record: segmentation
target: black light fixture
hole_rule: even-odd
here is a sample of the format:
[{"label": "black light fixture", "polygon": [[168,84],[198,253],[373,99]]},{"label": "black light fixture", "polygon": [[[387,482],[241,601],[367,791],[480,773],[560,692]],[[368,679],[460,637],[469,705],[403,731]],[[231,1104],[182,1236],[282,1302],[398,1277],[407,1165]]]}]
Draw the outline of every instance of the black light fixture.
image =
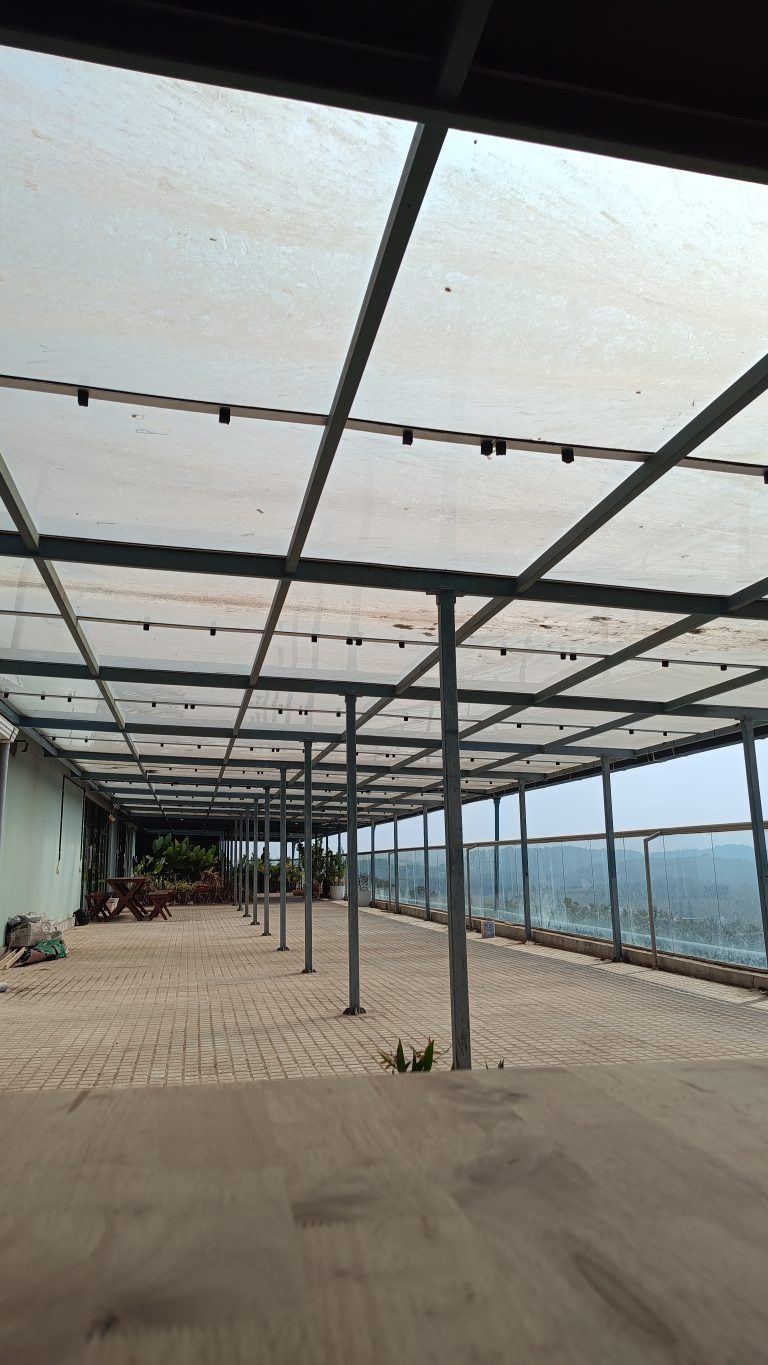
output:
[{"label": "black light fixture", "polygon": [[223,406],[219,408],[218,420],[220,424],[226,425],[230,424],[231,412],[230,408]]},{"label": "black light fixture", "polygon": [[574,452],[572,448],[568,447],[563,447],[561,451],[561,459],[564,464],[572,464],[574,461]]},{"label": "black light fixture", "polygon": [[216,633],[216,628],[211,626],[210,631],[210,635],[211,637],[215,637]]},{"label": "black light fixture", "polygon": [[409,429],[404,429],[402,433],[402,444],[405,446],[411,446],[413,443],[413,431]]},{"label": "black light fixture", "polygon": [[143,625],[143,630],[145,631],[149,631],[150,625],[149,627],[149,622],[144,622]]},{"label": "black light fixture", "polygon": [[362,644],[362,638],[357,638],[355,642],[356,646],[361,646]]},{"label": "black light fixture", "polygon": [[493,452],[493,441],[490,439],[482,439],[480,448],[482,455],[489,457]]},{"label": "black light fixture", "polygon": [[77,398],[78,406],[83,407],[87,407],[89,403],[89,390],[85,388],[78,388],[77,393]]},{"label": "black light fixture", "polygon": [[662,668],[667,668],[669,667],[669,663],[667,660],[663,660],[661,663]]},{"label": "black light fixture", "polygon": [[312,633],[311,638],[311,642],[313,643],[317,643],[317,635]]},{"label": "black light fixture", "polygon": [[500,650],[500,654],[502,657],[506,657],[507,653],[507,652],[506,648],[501,648]]},{"label": "black light fixture", "polygon": [[497,439],[495,443],[495,452],[497,456],[502,456],[506,454],[507,447],[505,439]]}]

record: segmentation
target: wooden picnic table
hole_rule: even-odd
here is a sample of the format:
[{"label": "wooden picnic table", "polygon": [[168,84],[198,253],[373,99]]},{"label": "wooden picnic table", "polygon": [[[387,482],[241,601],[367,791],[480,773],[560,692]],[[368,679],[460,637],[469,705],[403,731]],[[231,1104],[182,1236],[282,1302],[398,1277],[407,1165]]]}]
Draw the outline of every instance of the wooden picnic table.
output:
[{"label": "wooden picnic table", "polygon": [[145,876],[135,876],[131,877],[115,877],[107,879],[107,885],[117,898],[117,905],[108,914],[108,918],[112,920],[118,918],[124,908],[128,908],[137,920],[142,921],[146,918],[142,903],[143,894],[149,883],[149,878]]}]

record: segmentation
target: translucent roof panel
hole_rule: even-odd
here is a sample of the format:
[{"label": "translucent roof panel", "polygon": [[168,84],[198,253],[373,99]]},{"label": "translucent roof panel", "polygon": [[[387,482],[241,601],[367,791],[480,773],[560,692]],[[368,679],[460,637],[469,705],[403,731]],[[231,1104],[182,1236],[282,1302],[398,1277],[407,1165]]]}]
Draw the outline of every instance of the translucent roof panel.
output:
[{"label": "translucent roof panel", "polygon": [[[159,624],[185,625],[217,630],[221,647],[225,629],[255,631],[263,628],[274,594],[274,583],[269,580],[181,572],[177,573],[99,565],[59,563],[56,569],[75,611],[80,617],[114,618]],[[2,585],[3,560],[0,560],[0,590]]]},{"label": "translucent roof panel", "polygon": [[657,447],[763,353],[768,265],[762,246],[768,224],[768,192],[763,186],[537,145],[449,130],[355,406],[355,415],[443,429],[647,450]]},{"label": "translucent roof panel", "polygon": [[302,424],[234,419],[224,426],[212,416],[96,401],[81,409],[73,397],[5,389],[0,391],[4,454],[38,530],[43,533],[268,553],[286,553],[319,441],[318,428]]},{"label": "translucent roof panel", "polygon": [[[726,681],[720,669],[702,665],[689,665],[671,662],[666,669],[661,662],[639,659],[618,666],[569,690],[568,698],[586,695],[593,697],[638,700],[646,700],[652,703],[667,702],[672,703],[679,698]],[[730,669],[729,673],[734,679],[748,670]]]},{"label": "translucent roof panel", "polygon": [[[599,656],[609,655],[673,624],[676,618],[662,613],[616,610],[607,608],[564,605],[518,599],[502,610],[470,637],[473,644],[491,644],[509,648],[549,648],[570,653],[582,651]],[[583,666],[590,660],[579,657],[578,665]]]},{"label": "translucent roof panel", "polygon": [[409,145],[410,126],[356,113],[5,48],[0,54],[0,117],[3,126],[5,247],[0,370],[89,385],[194,397],[219,402],[326,411],[330,403]]},{"label": "translucent roof panel", "polygon": [[[468,644],[457,651],[458,687],[485,687],[513,692],[534,692],[565,679],[575,671],[575,665],[567,660],[562,661],[559,654],[513,650],[504,655],[495,649],[477,649]],[[434,669],[422,679],[425,685],[439,684],[439,669]]]},{"label": "translucent roof panel", "polygon": [[654,651],[654,657],[688,659],[711,663],[741,666],[768,666],[768,621],[745,620],[732,618],[722,618],[707,625],[698,627]]},{"label": "translucent roof panel", "polygon": [[768,428],[768,395],[764,394],[753,402],[699,447],[695,453],[697,457],[751,464],[768,467],[768,443],[766,439]]},{"label": "translucent roof panel", "polygon": [[35,564],[31,560],[0,556],[0,611],[8,611],[21,614],[27,612],[56,613],[55,606]]},{"label": "translucent roof panel", "polygon": [[768,492],[760,479],[728,474],[674,468],[560,563],[550,577],[673,590],[730,594],[768,575],[768,539],[764,533]]},{"label": "translucent roof panel", "polygon": [[[328,584],[293,582],[280,617],[281,630],[380,639],[394,639],[398,641],[437,643],[437,610],[434,598],[421,593]],[[456,622],[459,627],[484,605],[485,598],[461,597],[456,602]],[[336,545],[326,545],[325,554],[332,558],[347,552]],[[404,674],[409,655],[403,655]]]},{"label": "translucent roof panel", "polygon": [[[508,574],[519,572],[627,476],[627,466],[621,461],[582,460],[566,467],[558,456],[510,452],[505,457],[487,459],[478,447],[417,440],[409,448],[389,436],[347,430],[341,441],[305,548],[308,556],[328,557],[343,551],[345,559]],[[453,378],[458,388],[464,383],[460,375]]]},{"label": "translucent roof panel", "polygon": [[[327,639],[319,635],[314,643],[311,638],[295,636],[275,636],[270,644],[264,667],[264,681],[271,675],[310,678],[338,678],[343,682],[395,683],[409,671],[425,661],[432,652],[431,648],[409,643],[403,651],[394,640],[382,643],[363,640],[358,647],[351,636],[349,645],[346,639]],[[361,698],[358,702],[358,710],[363,709],[367,699]]]},{"label": "translucent roof panel", "polygon": [[83,667],[83,660],[66,625],[59,617],[7,614],[0,615],[0,660],[39,660],[44,659]]},{"label": "translucent roof panel", "polygon": [[81,622],[83,631],[101,664],[187,671],[193,676],[195,671],[203,670],[218,673],[232,673],[241,678],[248,677],[261,636],[250,632],[218,632],[211,637],[210,630],[171,628],[154,625],[147,631],[140,622],[112,622],[96,621],[91,618]]}]

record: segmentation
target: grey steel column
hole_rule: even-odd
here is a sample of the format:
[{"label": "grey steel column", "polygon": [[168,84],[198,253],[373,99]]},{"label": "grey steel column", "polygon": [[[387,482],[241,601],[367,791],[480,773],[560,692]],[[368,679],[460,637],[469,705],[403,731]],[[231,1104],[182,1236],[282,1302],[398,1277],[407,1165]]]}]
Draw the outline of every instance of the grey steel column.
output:
[{"label": "grey steel column", "polygon": [[349,1003],[344,1015],[359,1015],[365,1013],[360,1002],[359,942],[358,869],[357,823],[356,698],[349,694],[346,698],[346,771],[347,793],[347,874]]},{"label": "grey steel column", "polygon": [[393,822],[394,868],[394,890],[395,912],[400,914],[399,870],[398,829],[398,823],[396,814]]},{"label": "grey steel column", "polygon": [[270,812],[270,802],[271,788],[266,786],[264,800],[264,888],[263,911],[264,926],[262,936],[271,936],[270,925],[270,889],[269,885],[270,865],[271,823]]},{"label": "grey steel column", "polygon": [[286,813],[286,771],[282,768],[280,776],[280,808],[279,813],[280,863],[279,938],[278,951],[288,951],[287,938],[287,838]]},{"label": "grey steel column", "polygon": [[258,914],[258,876],[257,872],[258,852],[258,797],[254,795],[253,806],[253,897],[251,921],[253,927],[259,925]]},{"label": "grey steel column", "polygon": [[766,952],[766,959],[768,962],[768,862],[759,778],[756,756],[753,720],[745,719],[741,721],[741,728],[756,866],[760,907]]},{"label": "grey steel column", "polygon": [[[250,816],[247,808],[244,813],[244,894],[243,917],[250,918],[250,910],[249,906],[250,898],[250,880],[248,862],[248,847],[250,840]],[[254,817],[254,846],[255,848],[256,828],[256,821]]]},{"label": "grey steel column", "polygon": [[495,796],[494,799],[494,915],[498,918],[499,902],[499,850],[500,828],[500,796]]},{"label": "grey steel column", "polygon": [[240,832],[241,822],[240,817],[237,818],[235,832],[235,902],[239,911],[241,910],[241,899],[240,882],[241,878],[240,857]]},{"label": "grey steel column", "polygon": [[470,1013],[467,960],[463,844],[455,621],[455,592],[442,591],[437,594],[440,696],[444,797],[450,994],[454,1070],[471,1069]]},{"label": "grey steel column", "polygon": [[614,833],[610,771],[610,760],[604,756],[601,760],[605,822],[606,850],[607,855],[609,890],[614,960],[618,962],[622,961],[622,948]]},{"label": "grey steel column", "polygon": [[529,942],[532,940],[532,932],[529,865],[527,826],[527,818],[524,780],[518,779],[518,786],[521,859],[521,876],[522,882],[523,904],[524,939]]},{"label": "grey steel column", "polygon": [[423,813],[424,866],[425,906],[425,917],[428,922],[431,918],[430,895],[429,842],[428,811],[425,806]]},{"label": "grey steel column", "polygon": [[376,897],[375,872],[375,822],[371,821],[370,830],[371,847],[370,850],[370,876],[371,898],[371,904],[374,904]]},{"label": "grey steel column", "polygon": [[2,845],[2,840],[6,800],[8,771],[9,764],[10,746],[10,742],[3,742],[0,746],[0,850]]},{"label": "grey steel column", "polygon": [[304,793],[305,899],[304,945],[305,961],[303,974],[313,973],[313,945],[312,938],[313,926],[312,917],[313,913],[312,900],[312,747],[309,741],[304,742]]}]

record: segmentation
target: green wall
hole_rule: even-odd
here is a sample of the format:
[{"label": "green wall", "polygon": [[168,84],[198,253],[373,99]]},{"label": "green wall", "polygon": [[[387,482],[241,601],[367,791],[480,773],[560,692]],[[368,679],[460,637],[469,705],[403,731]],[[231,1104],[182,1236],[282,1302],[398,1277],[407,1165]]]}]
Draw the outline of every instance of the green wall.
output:
[{"label": "green wall", "polygon": [[0,946],[3,942],[7,918],[19,913],[40,914],[55,919],[64,919],[73,914],[80,904],[83,792],[68,779],[64,779],[62,804],[62,781],[65,772],[55,760],[42,758],[39,747],[20,739],[16,751],[9,758],[4,827],[0,844]]}]

